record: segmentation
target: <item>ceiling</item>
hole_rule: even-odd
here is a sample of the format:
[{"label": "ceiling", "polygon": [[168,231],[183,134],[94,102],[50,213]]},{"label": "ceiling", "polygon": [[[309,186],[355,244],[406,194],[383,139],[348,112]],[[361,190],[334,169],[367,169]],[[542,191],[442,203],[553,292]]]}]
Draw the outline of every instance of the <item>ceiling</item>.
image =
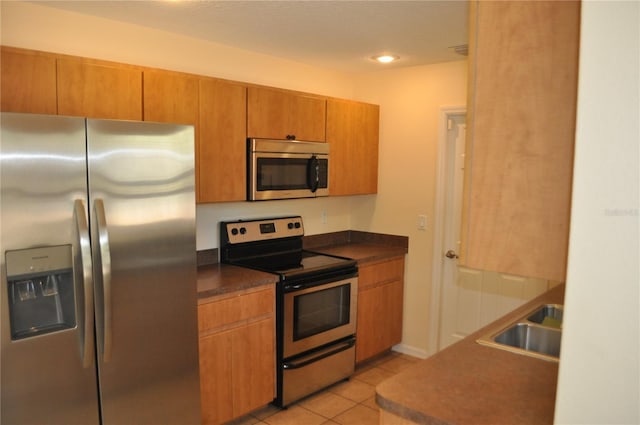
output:
[{"label": "ceiling", "polygon": [[[463,59],[449,47],[467,44],[467,0],[434,1],[430,0],[400,1],[350,0],[294,1],[229,1],[158,0],[135,1],[121,0],[99,1],[53,1],[33,1],[42,5],[144,26],[201,39],[311,65],[347,72],[366,72],[388,67],[406,67]],[[389,53],[399,56],[399,61],[385,65],[374,62],[370,57],[381,53]]]}]

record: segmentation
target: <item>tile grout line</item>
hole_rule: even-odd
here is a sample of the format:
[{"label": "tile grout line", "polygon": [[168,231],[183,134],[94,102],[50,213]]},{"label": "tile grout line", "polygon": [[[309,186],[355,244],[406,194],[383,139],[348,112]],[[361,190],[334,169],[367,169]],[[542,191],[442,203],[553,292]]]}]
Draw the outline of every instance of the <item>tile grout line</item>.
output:
[{"label": "tile grout line", "polygon": [[[402,354],[396,354],[391,352],[386,355],[360,366],[346,382],[351,382],[355,381],[375,388],[379,382],[373,384],[359,378],[359,376],[376,369],[383,374],[389,374],[381,380],[383,380],[402,372],[402,370],[411,365],[415,361]],[[299,401],[288,407],[297,406],[312,414],[324,419],[323,423],[328,421],[337,422],[333,419],[359,406],[364,407],[369,410],[375,411],[379,413],[379,409],[374,409],[367,404],[371,397],[368,397],[361,401],[354,400],[332,391],[331,389],[342,383],[338,383],[318,392],[317,396],[328,392],[355,404],[341,412],[329,417],[303,406]],[[250,418],[264,424],[268,424],[267,419],[282,411],[283,410],[274,410],[266,416],[260,417],[253,412],[244,416],[248,419]],[[392,367],[390,363],[385,369],[384,365],[391,362],[395,362]],[[375,390],[373,398],[375,399]],[[399,363],[399,365],[394,364]]]}]

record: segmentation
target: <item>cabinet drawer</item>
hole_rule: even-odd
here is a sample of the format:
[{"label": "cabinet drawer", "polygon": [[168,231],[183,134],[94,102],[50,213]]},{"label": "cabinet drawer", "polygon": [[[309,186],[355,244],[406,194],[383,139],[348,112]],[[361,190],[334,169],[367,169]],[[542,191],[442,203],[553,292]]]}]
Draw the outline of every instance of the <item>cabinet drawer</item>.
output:
[{"label": "cabinet drawer", "polygon": [[199,330],[200,334],[206,334],[213,331],[234,326],[253,318],[257,318],[274,313],[275,296],[274,287],[269,288],[247,293],[241,293],[203,304],[198,305],[198,316]]},{"label": "cabinet drawer", "polygon": [[404,273],[404,258],[397,258],[364,265],[359,267],[359,290],[394,281],[402,281]]}]

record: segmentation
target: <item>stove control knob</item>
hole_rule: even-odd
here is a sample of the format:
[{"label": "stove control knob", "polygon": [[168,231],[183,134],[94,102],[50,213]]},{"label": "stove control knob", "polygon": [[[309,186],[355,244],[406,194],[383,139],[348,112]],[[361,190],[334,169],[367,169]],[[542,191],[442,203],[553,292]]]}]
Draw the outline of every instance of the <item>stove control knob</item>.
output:
[{"label": "stove control knob", "polygon": [[231,234],[233,235],[237,235],[238,233],[238,229],[236,228],[232,228],[231,230]]},{"label": "stove control knob", "polygon": [[240,230],[240,234],[244,235],[244,233],[245,235],[247,231],[245,227],[241,227]]}]

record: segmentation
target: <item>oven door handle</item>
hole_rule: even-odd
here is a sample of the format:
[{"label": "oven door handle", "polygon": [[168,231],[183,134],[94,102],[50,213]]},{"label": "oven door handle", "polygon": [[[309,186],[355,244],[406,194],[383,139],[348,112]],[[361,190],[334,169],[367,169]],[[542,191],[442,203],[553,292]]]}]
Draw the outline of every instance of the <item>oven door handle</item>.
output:
[{"label": "oven door handle", "polygon": [[329,347],[324,350],[317,352],[293,362],[287,362],[283,363],[283,368],[286,370],[298,369],[304,367],[328,357],[351,348],[355,345],[355,338],[352,338],[342,343],[337,347],[333,346]]}]

